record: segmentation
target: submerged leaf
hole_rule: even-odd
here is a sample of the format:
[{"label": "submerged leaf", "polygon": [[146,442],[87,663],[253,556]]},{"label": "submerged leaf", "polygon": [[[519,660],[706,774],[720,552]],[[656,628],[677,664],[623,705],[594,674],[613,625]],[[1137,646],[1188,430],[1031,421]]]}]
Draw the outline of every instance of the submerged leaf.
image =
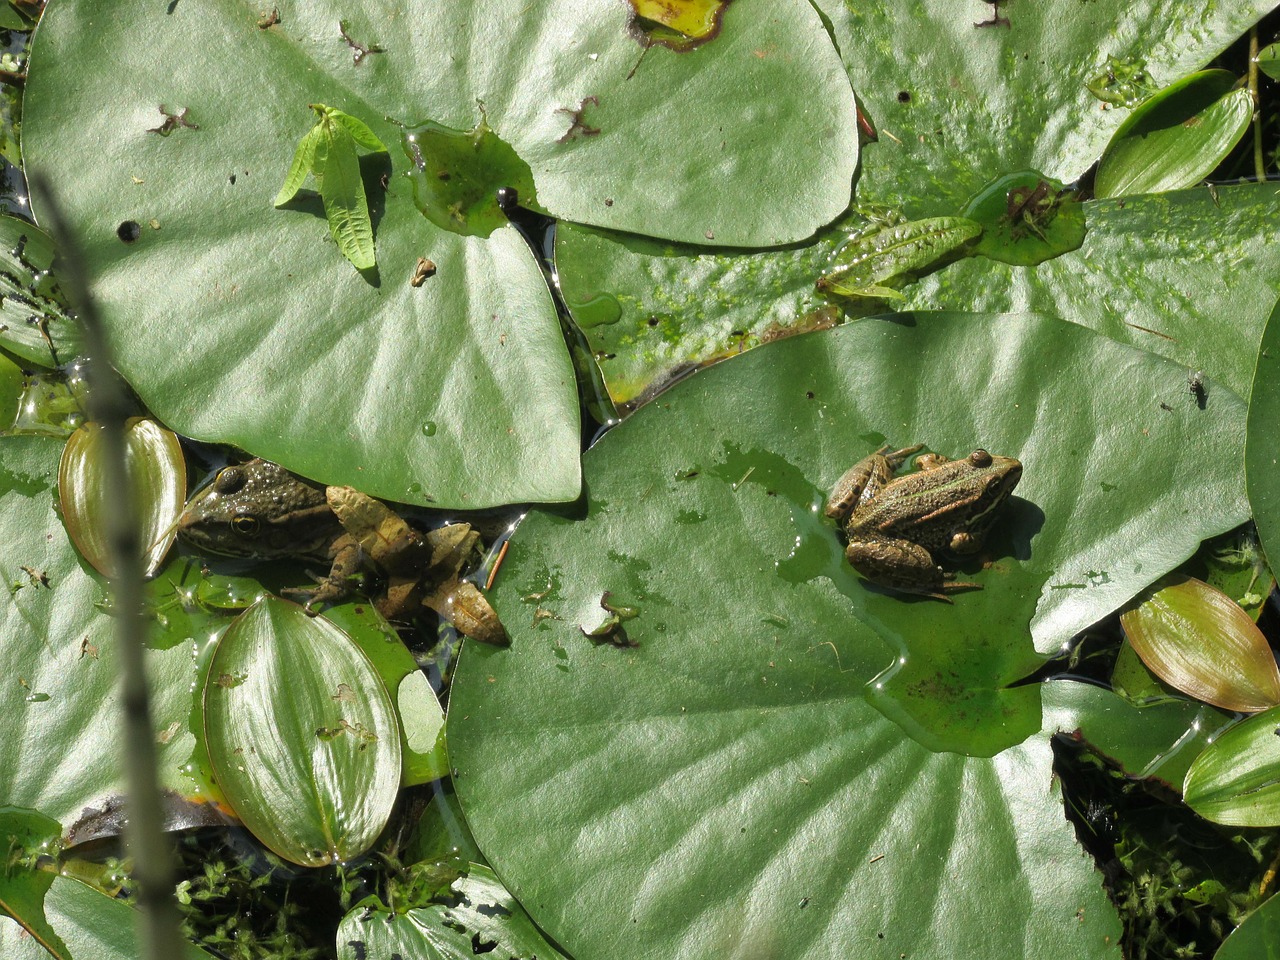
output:
[{"label": "submerged leaf", "polygon": [[1181,577],[1151,593],[1142,603],[1120,615],[1121,623],[1130,642],[1142,660],[1162,681],[1200,700],[1230,710],[1255,713],[1280,703],[1280,671],[1267,641],[1248,614],[1225,594],[1194,578]]},{"label": "submerged leaf", "polygon": [[938,217],[883,226],[873,225],[853,235],[832,258],[833,268],[817,280],[818,290],[833,296],[845,298],[902,298],[890,285],[912,279],[914,275],[936,266],[982,233],[983,227],[974,221],[959,217]]}]

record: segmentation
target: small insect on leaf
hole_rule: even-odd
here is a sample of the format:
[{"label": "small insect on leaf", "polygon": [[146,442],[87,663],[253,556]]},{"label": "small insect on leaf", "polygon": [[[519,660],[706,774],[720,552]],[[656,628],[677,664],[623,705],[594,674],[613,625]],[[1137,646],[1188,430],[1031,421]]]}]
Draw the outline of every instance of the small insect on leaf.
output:
[{"label": "small insect on leaf", "polygon": [[317,103],[310,105],[318,116],[317,123],[299,142],[284,182],[274,202],[277,208],[295,197],[309,173],[314,175],[323,203],[331,234],[345,257],[359,270],[372,269],[376,263],[372,226],[357,153],[357,147],[374,152],[386,152],[386,147],[369,126],[357,118],[331,107]]}]

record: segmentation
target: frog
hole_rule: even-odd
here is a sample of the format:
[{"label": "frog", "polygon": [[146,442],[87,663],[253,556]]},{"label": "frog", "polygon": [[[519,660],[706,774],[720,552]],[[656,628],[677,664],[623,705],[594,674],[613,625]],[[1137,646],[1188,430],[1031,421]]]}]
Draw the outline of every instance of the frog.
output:
[{"label": "frog", "polygon": [[209,485],[189,499],[177,523],[177,535],[196,549],[214,554],[259,559],[313,560],[329,563],[329,572],[312,587],[283,590],[284,595],[305,598],[305,612],[315,616],[324,605],[340,602],[352,594],[360,574],[369,569],[379,574],[382,588],[373,605],[390,622],[410,618],[423,606],[429,607],[467,636],[499,647],[509,642],[503,627],[484,595],[473,583],[462,578],[461,571],[477,545],[479,534],[466,523],[452,523],[420,534],[384,503],[347,486],[325,486],[296,475],[269,460],[254,459],[220,469]]},{"label": "frog", "polygon": [[198,550],[218,555],[259,559],[291,559],[329,563],[329,574],[318,580],[317,587],[294,592],[307,598],[306,609],[310,614],[323,605],[342,600],[351,593],[353,580],[366,565],[363,548],[344,528],[328,502],[326,487],[297,476],[269,460],[255,459],[228,466],[218,471],[210,484],[190,498],[177,522],[177,537]]},{"label": "frog", "polygon": [[895,477],[896,471],[923,446],[918,444],[895,451],[887,444],[849,469],[833,486],[823,513],[841,523],[847,538],[846,556],[851,566],[869,582],[900,592],[923,595],[950,603],[949,592],[982,588],[980,584],[957,581],[937,563],[936,555],[945,551],[957,556],[970,556],[982,550],[989,528],[1022,476],[1022,465],[1016,458],[994,455],[979,447],[960,460],[930,453],[915,458],[916,472]]}]

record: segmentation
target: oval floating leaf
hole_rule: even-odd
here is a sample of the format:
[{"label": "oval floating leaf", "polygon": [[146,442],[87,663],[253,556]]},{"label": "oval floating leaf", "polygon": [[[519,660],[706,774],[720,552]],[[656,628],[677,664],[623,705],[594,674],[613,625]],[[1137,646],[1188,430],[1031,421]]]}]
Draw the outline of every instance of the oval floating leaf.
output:
[{"label": "oval floating leaf", "polygon": [[1259,69],[1268,76],[1274,79],[1280,80],[1280,43],[1273,43],[1259,50],[1256,59]]},{"label": "oval floating leaf", "polygon": [[1140,104],[1116,130],[1099,163],[1094,184],[1095,195],[1100,198],[1174,190],[1197,183],[1217,165],[1244,135],[1254,109],[1253,97],[1246,89],[1233,89],[1237,78],[1226,70],[1206,70],[1181,79]]},{"label": "oval floating leaf", "polygon": [[[154,575],[175,539],[177,519],[185,502],[187,483],[185,460],[177,436],[150,419],[132,418],[126,424],[127,469],[139,521],[139,534],[146,549],[146,576]],[[105,518],[116,509],[103,482],[101,424],[90,422],[81,426],[68,438],[59,467],[59,498],[67,530],[81,555],[104,576],[112,576]]]},{"label": "oval floating leaf", "polygon": [[1256,357],[1249,408],[1245,460],[1245,471],[1248,494],[1260,542],[1272,569],[1280,567],[1280,433],[1274,427],[1280,420],[1280,301],[1276,301],[1265,327]]},{"label": "oval floating leaf", "polygon": [[1280,703],[1280,670],[1266,638],[1245,611],[1227,596],[1204,582],[1188,577],[1175,578],[1121,615],[1120,621],[1135,652],[1162,681],[1196,698],[1229,711],[1258,712]]},{"label": "oval floating leaf", "polygon": [[939,217],[887,225],[873,225],[854,234],[833,256],[831,269],[817,280],[817,288],[824,293],[838,298],[903,298],[893,287],[910,281],[914,276],[938,265],[982,232],[982,225],[960,217]]},{"label": "oval floating leaf", "polygon": [[1280,826],[1280,706],[1243,721],[1225,732],[1198,756],[1188,772],[1184,784],[1184,799],[1200,815],[1219,823],[1241,826]]},{"label": "oval floating leaf", "polygon": [[287,860],[313,867],[348,859],[366,851],[386,825],[401,778],[401,739],[393,704],[374,666],[345,633],[323,618],[309,618],[298,605],[270,597],[257,602],[227,629],[212,659],[204,694],[206,740],[217,781],[245,825],[266,845]]}]

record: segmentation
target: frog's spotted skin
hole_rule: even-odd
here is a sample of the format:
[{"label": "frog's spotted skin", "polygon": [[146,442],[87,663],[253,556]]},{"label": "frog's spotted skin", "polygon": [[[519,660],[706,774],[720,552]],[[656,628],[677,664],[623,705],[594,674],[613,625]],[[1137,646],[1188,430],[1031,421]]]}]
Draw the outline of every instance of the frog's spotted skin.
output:
[{"label": "frog's spotted skin", "polygon": [[338,520],[326,502],[325,489],[295,476],[274,463],[259,459],[223,468],[210,485],[191,498],[178,522],[177,535],[198,550],[224,555],[257,558],[329,558],[332,543],[344,533]]},{"label": "frog's spotted skin", "polygon": [[975,449],[967,458],[954,461],[932,453],[916,458],[917,472],[894,478],[894,472],[919,445],[888,453],[887,445],[854,466],[836,483],[827,502],[826,515],[843,520],[848,540],[846,555],[852,567],[870,581],[889,588],[947,600],[946,591],[981,588],[979,584],[955,582],[936,562],[934,555],[939,550],[968,555],[980,551],[991,522],[1020,480],[1022,465],[1018,460]]}]

